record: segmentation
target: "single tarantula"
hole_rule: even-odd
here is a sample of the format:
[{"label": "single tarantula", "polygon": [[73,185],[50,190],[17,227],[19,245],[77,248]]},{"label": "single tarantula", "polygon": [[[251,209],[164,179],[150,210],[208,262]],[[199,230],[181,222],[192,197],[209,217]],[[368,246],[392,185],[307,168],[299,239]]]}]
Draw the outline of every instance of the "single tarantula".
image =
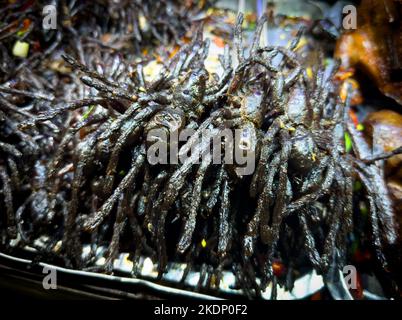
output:
[{"label": "single tarantula", "polygon": [[[241,129],[243,133],[239,143],[241,148],[254,153],[258,153],[260,142],[260,131],[267,109],[268,89],[269,83],[268,72],[279,72],[276,68],[265,62],[261,56],[256,56],[259,46],[260,36],[265,17],[259,22],[250,51],[250,55],[247,59],[243,58],[241,39],[241,25],[243,18],[239,14],[235,32],[239,65],[232,75],[231,68],[231,61],[227,59],[223,64],[231,78],[224,95],[222,104],[201,124],[195,136],[203,129],[210,128],[209,137],[196,146],[201,153],[210,149],[208,141],[221,133],[222,128]],[[230,197],[231,189],[230,176],[233,171],[233,166],[223,165],[210,198],[204,205],[201,194],[207,173],[213,169],[211,156],[207,156],[202,162],[195,174],[195,181],[189,192],[183,191],[186,195],[190,192],[189,201],[189,213],[183,217],[183,231],[178,241],[177,248],[178,253],[183,253],[190,248],[197,225],[197,219],[204,211],[211,212],[214,208],[218,201],[218,196],[222,191],[219,213],[219,223],[217,256],[224,258],[230,245],[230,203],[226,200]],[[165,242],[166,219],[170,211],[175,208],[176,199],[180,196],[182,189],[186,187],[186,181],[193,171],[193,159],[190,158],[174,171],[160,194],[154,206],[154,215],[159,217],[155,228],[158,234],[156,241],[159,247],[159,271],[163,271],[167,261]],[[291,85],[300,69],[294,58],[289,56],[285,49],[266,48],[272,58],[280,52],[284,52],[286,62],[291,66],[286,78],[286,87]],[[179,153],[186,153],[194,144],[194,140],[190,139],[180,150]]]},{"label": "single tarantula", "polygon": [[[337,97],[332,79],[337,66],[333,67],[328,78],[323,78],[327,71],[320,65],[314,82],[304,73],[300,73],[298,67],[292,75],[291,81],[284,80],[282,73],[272,73],[273,84],[270,100],[270,110],[266,119],[270,124],[264,135],[261,145],[260,158],[250,186],[250,195],[257,198],[256,212],[248,224],[244,240],[244,255],[250,259],[254,254],[261,255],[261,248],[256,252],[257,238],[266,250],[262,264],[263,289],[273,275],[272,266],[274,258],[278,258],[280,236],[284,237],[292,222],[292,216],[298,217],[299,223],[295,225],[303,234],[305,252],[311,263],[317,270],[326,273],[339,251],[342,255],[346,248],[347,235],[352,231],[353,197],[353,184],[357,179],[361,180],[367,190],[367,198],[370,205],[370,212],[373,235],[373,243],[378,259],[386,267],[381,243],[393,243],[396,239],[396,231],[391,204],[380,168],[361,158],[361,151],[350,155],[345,151],[344,138],[346,132],[356,137],[347,115],[348,103],[344,107]],[[295,55],[288,51],[291,61],[296,61]],[[382,158],[401,151],[396,150],[388,155],[381,155]],[[381,239],[379,230],[383,231],[385,236]]]}]

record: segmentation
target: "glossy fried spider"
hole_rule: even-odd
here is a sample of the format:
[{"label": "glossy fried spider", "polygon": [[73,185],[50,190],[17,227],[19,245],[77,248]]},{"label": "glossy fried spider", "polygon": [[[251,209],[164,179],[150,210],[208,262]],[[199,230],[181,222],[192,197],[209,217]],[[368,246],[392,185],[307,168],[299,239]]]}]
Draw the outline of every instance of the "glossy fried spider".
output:
[{"label": "glossy fried spider", "polygon": [[[257,206],[255,214],[249,222],[244,240],[244,255],[250,259],[254,254],[261,255],[261,249],[255,253],[257,242],[264,245],[265,251],[262,269],[262,289],[273,276],[272,266],[274,258],[280,258],[279,242],[292,226],[292,216],[298,217],[299,222],[296,226],[303,233],[305,253],[314,267],[321,272],[327,272],[339,252],[344,255],[348,235],[352,229],[353,201],[352,203],[354,181],[359,178],[367,189],[373,234],[373,244],[378,258],[385,267],[385,260],[381,246],[380,230],[384,232],[384,242],[393,243],[396,238],[396,230],[389,197],[379,168],[360,160],[360,153],[346,154],[344,144],[344,136],[347,131],[354,136],[356,132],[352,132],[345,115],[348,108],[343,106],[338,100],[331,80],[337,67],[327,72],[323,67],[319,67],[314,82],[304,73],[295,73],[290,85],[286,87],[281,73],[273,73],[274,83],[270,98],[270,111],[267,119],[270,124],[263,139],[259,161],[251,184],[250,195],[257,198]],[[292,53],[287,54],[296,59]],[[328,79],[323,77],[329,73]],[[372,183],[376,184],[376,192]]]},{"label": "glossy fried spider", "polygon": [[[230,81],[225,89],[222,102],[217,110],[210,115],[199,127],[198,132],[209,127],[208,137],[195,147],[201,154],[209,148],[209,142],[204,142],[217,136],[223,128],[242,129],[242,137],[238,142],[241,148],[254,153],[258,152],[260,131],[268,106],[267,97],[269,81],[266,77],[268,71],[277,72],[276,68],[264,62],[261,56],[256,56],[259,46],[260,35],[265,18],[259,21],[250,52],[249,58],[245,59],[242,54],[241,31],[242,15],[239,15],[235,34],[239,65],[232,75],[230,59],[226,59],[223,63],[225,70],[230,70],[226,74],[230,76]],[[231,242],[230,217],[230,202],[231,184],[228,176],[236,167],[224,165],[213,185],[214,187],[210,198],[204,204],[201,194],[208,171],[213,171],[212,158],[207,156],[198,167],[195,174],[194,184],[190,185],[190,192],[182,191],[185,195],[190,194],[188,202],[192,204],[188,208],[189,213],[182,217],[183,223],[182,232],[178,240],[177,249],[178,253],[182,254],[188,250],[193,242],[193,238],[197,223],[197,219],[204,211],[211,212],[219,200],[218,196],[221,192],[220,200],[217,256],[224,260]],[[159,219],[156,223],[157,236],[156,241],[159,247],[159,271],[163,271],[166,264],[166,252],[165,241],[166,217],[173,208],[176,200],[180,196],[182,189],[186,187],[187,178],[193,173],[193,167],[194,159],[190,158],[172,173],[165,187],[160,194],[154,206],[154,216],[158,215]],[[295,69],[288,72],[286,80],[288,86],[294,81],[295,75],[301,70],[294,59],[290,59],[285,51],[280,49]],[[191,139],[181,147],[179,154],[184,154],[193,146],[196,140]],[[273,48],[267,48],[273,58],[279,51]],[[153,229],[154,223],[149,226]]]}]

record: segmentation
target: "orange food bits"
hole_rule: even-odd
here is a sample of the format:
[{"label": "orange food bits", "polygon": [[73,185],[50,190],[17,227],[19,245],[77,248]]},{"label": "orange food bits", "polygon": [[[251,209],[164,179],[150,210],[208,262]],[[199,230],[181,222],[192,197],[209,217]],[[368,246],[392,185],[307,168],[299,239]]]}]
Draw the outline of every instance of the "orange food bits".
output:
[{"label": "orange food bits", "polygon": [[272,264],[273,274],[277,277],[281,277],[285,272],[285,266],[279,261],[274,261]]},{"label": "orange food bits", "polygon": [[352,121],[355,125],[357,127],[359,123],[356,112],[354,110],[350,109],[349,114],[350,117]]},{"label": "orange food bits", "polygon": [[172,51],[169,55],[169,57],[170,59],[174,57],[176,55],[180,48],[179,46],[175,46]]},{"label": "orange food bits", "polygon": [[214,42],[218,47],[223,48],[225,45],[224,40],[220,37],[215,36],[213,39]]},{"label": "orange food bits", "polygon": [[27,29],[29,28],[31,24],[31,20],[26,18],[26,19],[23,20],[23,31],[29,30]]},{"label": "orange food bits", "polygon": [[357,105],[362,103],[363,99],[362,95],[360,91],[360,87],[357,81],[351,78],[348,78],[342,83],[340,91],[340,96],[343,102],[345,102],[348,94],[348,87],[352,88],[351,89],[350,91],[351,97],[351,105]]}]

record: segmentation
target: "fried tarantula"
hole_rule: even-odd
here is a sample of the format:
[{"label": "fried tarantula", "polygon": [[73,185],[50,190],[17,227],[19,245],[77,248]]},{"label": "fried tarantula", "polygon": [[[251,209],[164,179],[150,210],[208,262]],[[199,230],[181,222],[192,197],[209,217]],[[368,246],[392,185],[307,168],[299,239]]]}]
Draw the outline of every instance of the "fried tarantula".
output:
[{"label": "fried tarantula", "polygon": [[[353,229],[354,183],[359,180],[366,190],[365,196],[369,204],[373,247],[380,263],[386,268],[383,246],[395,242],[396,234],[391,203],[384,182],[381,161],[401,150],[374,156],[368,153],[348,117],[349,104],[340,100],[332,79],[337,64],[326,68],[320,63],[311,76],[301,66],[296,51],[302,30],[289,47],[261,46],[260,39],[266,17],[260,19],[246,57],[242,39],[243,16],[239,14],[234,30],[234,46],[226,46],[221,62],[224,72],[220,76],[207,73],[204,63],[208,55],[209,42],[203,39],[202,26],[198,28],[191,42],[184,45],[164,67],[155,81],[146,81],[140,66],[109,47],[94,54],[90,46],[76,45],[76,59],[69,55],[62,56],[74,71],[72,77],[80,77],[82,84],[73,84],[70,92],[76,101],[55,100],[55,107],[23,122],[19,128],[29,130],[39,125],[60,126],[60,119],[67,119],[56,149],[46,164],[47,169],[40,168],[37,177],[40,185],[16,211],[8,208],[6,226],[15,225],[22,245],[31,245],[41,238],[47,238],[45,248],[35,247],[44,259],[62,258],[67,267],[113,273],[113,262],[120,252],[131,252],[134,277],[139,275],[140,257],[144,255],[157,262],[160,279],[166,270],[169,261],[187,262],[183,280],[191,269],[201,270],[200,288],[205,281],[209,287],[218,289],[222,271],[231,267],[237,278],[237,285],[250,297],[259,295],[273,282],[272,298],[276,298],[276,283],[292,288],[296,271],[307,263],[324,275],[331,268],[337,268],[346,262],[347,240]],[[225,129],[242,129],[242,136],[237,146],[222,144],[226,149],[238,147],[254,154],[257,160],[255,172],[250,176],[239,174],[240,165],[229,163],[215,164],[208,155],[195,165],[193,155],[180,164],[149,164],[146,152],[156,137],[150,133],[156,128],[164,130],[168,135],[186,128],[194,129],[196,134],[178,146],[179,155],[197,149],[194,157],[207,153],[213,140]],[[349,134],[354,142],[352,153],[345,149],[344,134]],[[105,265],[98,266],[99,248],[104,248]],[[286,266],[284,275],[274,271],[278,261]],[[38,211],[44,216],[39,223],[27,224],[22,221],[34,221]],[[197,136],[207,128],[210,139],[198,140]],[[83,256],[83,246],[89,244],[91,253]],[[231,50],[236,54],[235,63],[231,58]],[[3,182],[3,189],[9,189],[7,182]]]}]

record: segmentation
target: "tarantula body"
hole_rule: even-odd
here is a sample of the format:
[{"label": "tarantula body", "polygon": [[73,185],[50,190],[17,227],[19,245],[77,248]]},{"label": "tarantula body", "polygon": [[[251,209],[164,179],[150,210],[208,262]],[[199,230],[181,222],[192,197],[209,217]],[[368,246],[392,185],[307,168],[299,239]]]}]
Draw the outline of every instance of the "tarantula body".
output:
[{"label": "tarantula body", "polygon": [[[314,84],[309,84],[306,74],[301,74],[301,69],[293,51],[282,48],[259,48],[254,46],[250,51],[262,56],[245,59],[239,54],[240,67],[234,71],[234,78],[229,87],[229,94],[233,93],[240,82],[235,76],[244,77],[246,66],[254,63],[264,67],[269,76],[260,79],[270,78],[270,111],[266,109],[255,118],[242,109],[242,119],[232,119],[237,112],[236,103],[227,113],[233,125],[246,122],[253,132],[261,127],[261,118],[271,124],[257,144],[260,148],[258,165],[250,186],[250,195],[257,198],[256,213],[249,222],[243,245],[245,256],[251,258],[254,253],[258,233],[262,244],[267,246],[266,260],[261,273],[265,279],[262,288],[272,276],[272,263],[274,258],[280,258],[277,251],[282,232],[294,215],[300,216],[298,226],[304,235],[305,252],[313,266],[325,273],[332,264],[337,251],[344,252],[348,233],[352,231],[352,211],[353,183],[358,177],[354,157],[346,154],[343,140],[346,132],[344,123],[348,122],[342,105],[336,97],[335,90],[331,80],[336,69],[336,65],[332,70],[328,79],[324,79],[325,69],[318,69]],[[372,200],[373,190],[368,192],[369,203],[375,202],[386,211],[381,221],[390,239],[395,233],[395,226],[392,222],[391,207],[386,199],[381,206],[380,199]],[[261,53],[271,52],[271,58],[281,52],[289,66],[287,76],[276,70]],[[375,237],[373,243],[377,253],[382,252],[379,246],[380,241],[378,232],[374,232]],[[382,181],[376,170],[369,170],[377,182]],[[381,195],[388,199],[384,185],[378,185]],[[363,178],[360,173],[360,179],[369,188],[368,177]],[[377,218],[373,216],[374,229],[378,229]],[[264,19],[257,26],[256,39]],[[372,204],[372,214],[376,215],[376,210]],[[384,261],[382,254],[378,254],[380,261]],[[242,25],[240,16],[236,25]],[[297,41],[290,46],[296,48]],[[264,102],[255,104],[262,106]]]},{"label": "tarantula body", "polygon": [[[138,91],[128,92],[132,81],[126,75],[131,72],[130,67],[124,76],[120,70],[111,70],[110,74],[125,81],[125,85],[115,85],[108,76],[95,72],[66,55],[65,60],[80,72],[85,74],[82,78],[83,83],[95,89],[98,93],[99,97],[78,100],[45,113],[37,117],[32,121],[23,123],[20,127],[30,127],[36,123],[53,119],[61,113],[93,104],[101,109],[75,124],[69,129],[61,142],[60,148],[53,158],[48,173],[48,216],[55,212],[59,202],[63,207],[66,200],[68,204],[63,211],[65,232],[62,241],[63,245],[62,249],[66,254],[67,263],[82,267],[83,265],[78,253],[81,249],[78,241],[80,233],[88,231],[98,233],[98,229],[104,220],[108,220],[115,205],[120,209],[120,194],[129,193],[133,180],[140,179],[142,169],[149,167],[143,163],[133,162],[134,167],[119,176],[117,168],[122,164],[121,160],[123,151],[129,149],[146,145],[148,133],[152,128],[165,128],[169,132],[173,129],[178,131],[188,125],[196,122],[205,113],[205,108],[211,105],[221,93],[226,90],[227,74],[217,86],[205,88],[209,77],[203,65],[208,49],[208,42],[203,42],[199,31],[193,42],[182,48],[169,64],[170,76],[162,73],[158,79],[149,84],[144,82],[144,77],[140,73],[141,69],[137,69],[137,75],[142,88],[148,88],[146,93]],[[65,179],[56,176],[63,156],[62,151],[84,128],[87,132],[82,135],[73,155],[73,172],[71,184],[71,191],[68,195],[68,199],[60,199],[59,188],[55,186]],[[145,190],[134,191],[134,196],[127,195],[124,202],[135,205],[138,197],[138,212],[150,212],[149,204],[144,206]],[[92,189],[91,198],[80,203],[81,190],[88,182]],[[111,257],[116,254],[119,233],[116,231]],[[144,189],[148,185],[155,193],[159,190],[147,180],[144,184]],[[102,170],[105,174],[103,178],[97,179],[90,178],[94,173],[101,174]],[[145,213],[144,221],[152,221],[152,217]],[[130,218],[131,223],[137,234],[139,229],[133,225],[135,218]],[[80,210],[91,212],[89,216],[81,215]],[[82,230],[77,226],[78,221],[83,221]],[[126,203],[122,210],[131,210]],[[154,180],[157,186],[159,179],[157,175]],[[105,269],[109,270],[111,265],[109,263]],[[167,178],[162,177],[160,183]],[[114,121],[108,120],[112,116]],[[116,187],[115,180],[119,181]],[[112,66],[116,65],[113,60]],[[139,154],[144,155],[143,151]]]},{"label": "tarantula body", "polygon": [[[257,195],[258,204],[256,213],[248,226],[248,231],[244,241],[244,249],[247,256],[252,256],[254,249],[257,232],[259,228],[261,242],[267,245],[267,260],[263,270],[265,274],[272,275],[272,260],[275,256],[280,236],[286,222],[293,213],[297,214],[305,222],[305,214],[309,215],[318,208],[317,203],[325,204],[331,202],[327,196],[349,198],[349,194],[338,194],[333,190],[341,189],[343,193],[347,189],[346,180],[350,173],[344,173],[339,167],[338,172],[339,181],[335,181],[335,162],[331,157],[339,156],[339,141],[333,141],[333,126],[336,126],[336,117],[339,113],[340,105],[327,105],[328,88],[318,87],[312,89],[305,86],[302,79],[298,78],[289,88],[289,93],[275,93],[275,95],[281,94],[286,97],[278,104],[274,104],[278,100],[273,99],[273,108],[280,115],[272,121],[266,133],[266,140],[263,146],[260,158],[250,191],[252,195]],[[320,224],[328,232],[322,256],[313,244],[317,241],[304,224],[302,229],[305,233],[306,252],[314,266],[321,270],[327,270],[335,243],[327,239],[338,231],[328,220]],[[332,116],[326,119],[331,126],[323,127],[325,117],[323,108],[332,109]],[[315,95],[320,95],[321,106],[314,105],[315,101],[308,100]],[[322,144],[317,137],[330,144]],[[334,217],[325,217],[331,221]],[[322,119],[321,123],[314,119]]]}]

